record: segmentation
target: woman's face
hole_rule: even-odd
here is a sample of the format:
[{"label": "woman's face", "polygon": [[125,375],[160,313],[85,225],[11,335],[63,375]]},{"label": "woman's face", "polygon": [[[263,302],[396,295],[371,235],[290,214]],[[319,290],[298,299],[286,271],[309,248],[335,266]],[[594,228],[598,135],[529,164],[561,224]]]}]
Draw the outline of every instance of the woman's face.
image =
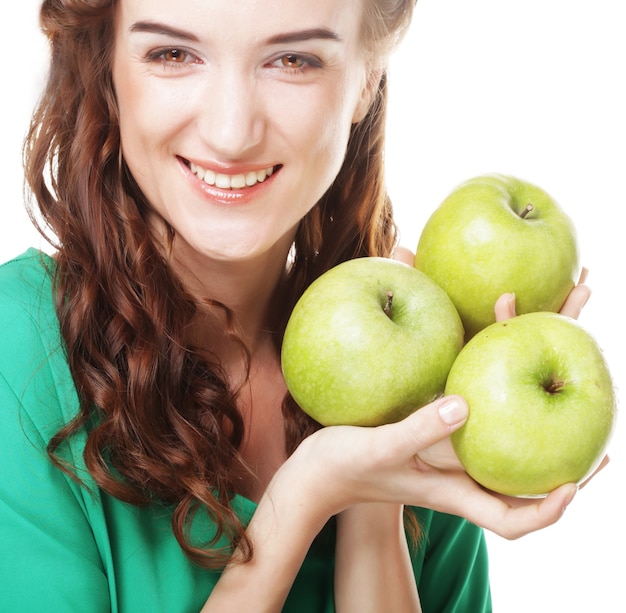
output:
[{"label": "woman's face", "polygon": [[351,124],[363,116],[369,103],[366,65],[359,38],[362,0],[120,0],[117,7],[113,76],[119,108],[122,149],[127,164],[154,211],[175,229],[177,255],[185,261],[198,260],[198,256],[215,260],[242,261],[287,251],[298,223],[330,186],[343,161]]}]

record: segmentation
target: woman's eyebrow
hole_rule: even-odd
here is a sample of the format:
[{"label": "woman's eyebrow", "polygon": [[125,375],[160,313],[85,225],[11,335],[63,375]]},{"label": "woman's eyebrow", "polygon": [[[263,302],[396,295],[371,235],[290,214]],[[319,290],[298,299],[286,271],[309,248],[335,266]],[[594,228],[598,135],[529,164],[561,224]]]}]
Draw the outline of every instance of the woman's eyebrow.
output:
[{"label": "woman's eyebrow", "polygon": [[336,32],[324,27],[314,28],[297,31],[283,33],[275,35],[269,38],[268,43],[271,44],[280,44],[305,41],[308,40],[317,39],[330,40],[340,42],[341,38]]},{"label": "woman's eyebrow", "polygon": [[150,21],[137,21],[129,27],[130,32],[143,32],[164,35],[193,42],[199,42],[198,38],[195,34],[168,25],[163,23]]},{"label": "woman's eyebrow", "polygon": [[[340,42],[341,38],[336,32],[324,27],[319,27],[277,34],[270,37],[267,42],[269,44],[285,44],[316,39],[328,40]],[[189,41],[195,42],[199,42],[198,37],[193,33],[173,27],[165,23],[143,20],[134,23],[130,28],[130,32],[142,32],[158,34]]]}]

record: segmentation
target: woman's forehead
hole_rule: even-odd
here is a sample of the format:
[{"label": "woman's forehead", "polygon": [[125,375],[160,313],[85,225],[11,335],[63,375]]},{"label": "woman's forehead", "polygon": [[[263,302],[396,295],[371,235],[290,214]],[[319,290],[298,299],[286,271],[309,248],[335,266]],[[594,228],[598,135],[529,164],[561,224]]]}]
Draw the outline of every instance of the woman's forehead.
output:
[{"label": "woman's forehead", "polygon": [[260,36],[264,33],[295,29],[299,30],[325,27],[334,31],[340,36],[345,35],[353,31],[358,31],[365,0],[235,0],[178,0],[174,3],[169,0],[117,0],[118,14],[124,22],[139,20],[165,21],[170,24],[181,23],[200,31],[209,27],[234,37],[244,32],[248,36]]}]

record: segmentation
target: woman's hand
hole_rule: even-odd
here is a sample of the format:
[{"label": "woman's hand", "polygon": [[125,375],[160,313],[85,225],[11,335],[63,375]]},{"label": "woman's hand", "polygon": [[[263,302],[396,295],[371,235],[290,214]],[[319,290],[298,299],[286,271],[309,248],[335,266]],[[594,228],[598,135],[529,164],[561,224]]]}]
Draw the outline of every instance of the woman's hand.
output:
[{"label": "woman's hand", "polygon": [[[305,452],[339,463],[334,472],[346,479],[335,492],[332,477],[325,478],[326,490],[332,497],[333,513],[357,502],[391,502],[424,507],[461,516],[506,538],[516,538],[549,525],[558,520],[578,490],[575,484],[565,484],[542,499],[512,498],[486,491],[468,476],[462,468],[451,446],[449,435],[464,424],[469,408],[461,397],[442,398],[398,423],[367,429],[344,427],[325,428],[303,444]],[[584,283],[587,272],[584,268],[578,283],[567,299],[561,312],[571,317],[577,317],[590,295],[590,290]],[[495,307],[497,319],[502,320],[516,315],[514,295],[504,294]],[[394,258],[407,264],[412,264],[412,254],[407,248],[397,247]],[[320,445],[323,451],[305,448]]]},{"label": "woman's hand", "polygon": [[[591,294],[591,289],[585,284],[588,273],[588,269],[584,268],[581,271],[578,282],[571,291],[560,310],[560,314],[568,316],[577,319],[588,300]],[[494,308],[496,321],[502,321],[512,317],[516,316],[515,303],[515,294],[507,293],[499,297]]]},{"label": "woman's hand", "polygon": [[[589,270],[583,267],[577,283],[568,296],[560,310],[561,314],[577,319],[591,294],[591,289],[585,284]],[[507,293],[501,296],[496,303],[495,307],[496,321],[501,321],[516,315],[515,308],[515,294]],[[402,246],[397,246],[393,254],[394,259],[409,265],[414,265],[414,253],[407,248]]]},{"label": "woman's hand", "polygon": [[449,435],[464,424],[468,414],[468,406],[461,397],[452,396],[440,399],[422,408],[400,422],[372,428],[337,426],[321,429],[303,442],[291,459],[297,463],[315,473],[313,479],[317,484],[317,504],[323,505],[329,515],[333,515],[353,504],[364,502],[385,502],[424,507],[461,516],[506,538],[516,538],[549,525],[558,520],[577,491],[575,484],[563,485],[542,500],[510,499],[486,491],[465,473],[451,447]]},{"label": "woman's hand", "polygon": [[415,255],[412,251],[405,247],[399,245],[395,249],[392,257],[396,260],[412,266],[414,265],[414,261]]}]

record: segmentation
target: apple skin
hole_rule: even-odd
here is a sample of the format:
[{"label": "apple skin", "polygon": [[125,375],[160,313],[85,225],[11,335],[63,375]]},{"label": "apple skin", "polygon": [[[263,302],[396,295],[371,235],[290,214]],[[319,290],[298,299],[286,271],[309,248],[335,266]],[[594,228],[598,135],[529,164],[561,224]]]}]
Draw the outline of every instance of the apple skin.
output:
[{"label": "apple skin", "polygon": [[[439,206],[427,221],[420,236],[415,257],[415,267],[427,274],[448,293],[461,317],[468,340],[478,331],[495,322],[494,305],[500,294],[511,292],[515,294],[517,314],[540,311],[558,312],[579,276],[579,252],[575,230],[571,220],[553,198],[539,187],[514,177],[500,174],[489,174],[473,178],[457,187]],[[525,217],[520,216],[529,203],[534,207]]]},{"label": "apple skin", "polygon": [[[294,308],[286,328],[281,353],[282,370],[289,391],[302,409],[322,425],[351,425],[372,426],[398,421],[442,394],[449,369],[462,347],[464,333],[459,316],[446,293],[424,274],[409,265],[385,258],[365,257],[344,262],[327,271],[309,286]],[[393,295],[390,317],[385,312],[389,290]]]},{"label": "apple skin", "polygon": [[[576,320],[556,313],[539,312],[522,315],[491,325],[477,334],[463,348],[450,371],[446,387],[446,394],[461,394],[467,401],[471,410],[466,424],[451,436],[453,447],[468,474],[484,487],[502,494],[525,497],[542,496],[564,483],[581,481],[599,464],[612,433],[616,414],[616,399],[612,378],[602,352],[597,343]],[[547,389],[552,382],[562,382],[554,390]]]}]

